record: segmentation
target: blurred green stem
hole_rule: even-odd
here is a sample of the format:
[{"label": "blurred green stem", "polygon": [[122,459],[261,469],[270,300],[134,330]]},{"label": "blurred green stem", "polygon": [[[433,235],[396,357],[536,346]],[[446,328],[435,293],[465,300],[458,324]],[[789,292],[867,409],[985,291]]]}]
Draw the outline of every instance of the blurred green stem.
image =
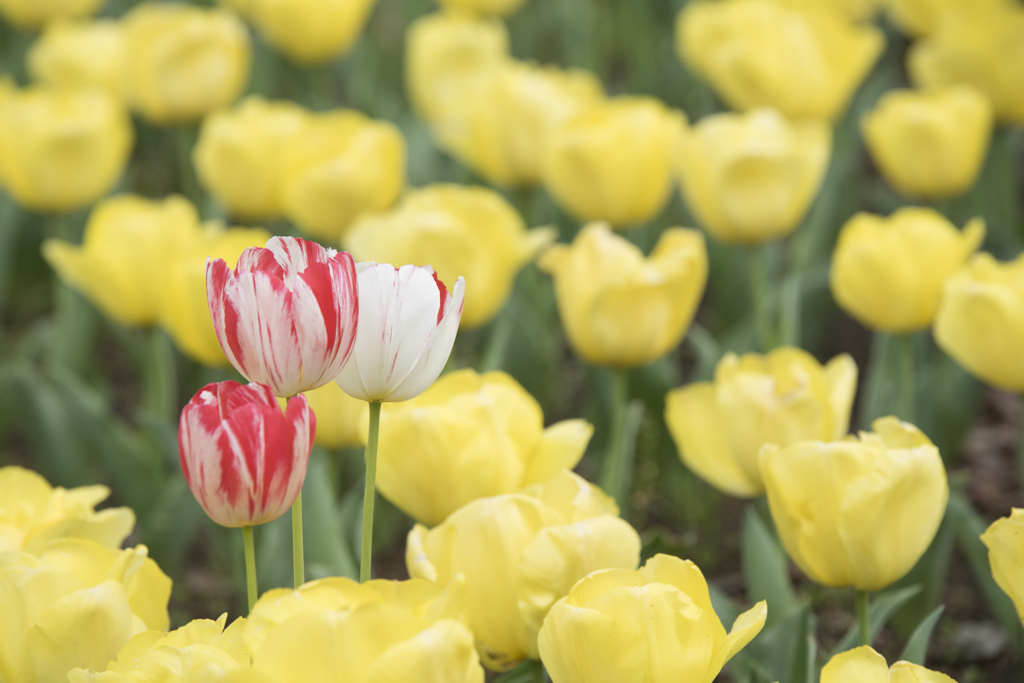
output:
[{"label": "blurred green stem", "polygon": [[157,328],[152,328],[149,333],[146,358],[144,362],[143,376],[146,407],[163,422],[173,422],[177,399],[177,378],[175,354],[172,342],[165,332]]},{"label": "blurred green stem", "polygon": [[781,288],[780,313],[780,327],[779,344],[785,346],[800,346],[800,337],[801,315],[800,306],[801,300],[801,277],[799,272],[791,272],[784,280]]},{"label": "blurred green stem", "polygon": [[174,132],[176,146],[180,188],[183,195],[193,203],[198,210],[202,210],[203,193],[199,187],[192,165],[192,152],[198,138],[198,129],[196,125],[180,125]]},{"label": "blurred green stem", "polygon": [[915,374],[915,347],[913,334],[905,334],[898,337],[899,355],[899,371],[900,383],[898,415],[901,420],[912,423],[915,419],[915,397],[916,393]]},{"label": "blurred green stem", "polygon": [[759,345],[762,352],[767,352],[775,347],[776,336],[775,323],[770,306],[770,296],[771,289],[768,270],[768,244],[766,243],[752,248],[749,254],[749,275],[751,291],[751,300],[754,311],[757,336]]},{"label": "blurred green stem", "polygon": [[612,375],[612,388],[609,435],[606,452],[600,475],[601,488],[617,501],[621,511],[625,511],[631,489],[633,464],[637,437],[643,413],[643,403],[639,400],[628,402],[628,376],[625,370],[613,370]]},{"label": "blurred green stem", "polygon": [[293,504],[291,512],[292,524],[293,548],[293,567],[294,587],[298,588],[305,583],[304,576],[304,556],[303,533],[302,508],[302,492],[300,490]]},{"label": "blurred green stem", "polygon": [[250,525],[242,528],[244,547],[246,571],[248,606],[250,615],[258,598],[255,556],[253,534],[253,529]]},{"label": "blurred green stem", "polygon": [[479,362],[479,369],[480,373],[502,369],[504,366],[514,326],[514,322],[508,301],[499,313],[491,328],[490,333]]},{"label": "blurred green stem", "polygon": [[370,402],[369,407],[369,429],[366,450],[366,469],[363,510],[360,567],[360,582],[365,582],[371,579],[372,541],[374,516],[375,486],[381,402]]},{"label": "blurred green stem", "polygon": [[856,609],[861,643],[863,645],[871,645],[871,639],[869,615],[869,594],[865,591],[857,591]]}]

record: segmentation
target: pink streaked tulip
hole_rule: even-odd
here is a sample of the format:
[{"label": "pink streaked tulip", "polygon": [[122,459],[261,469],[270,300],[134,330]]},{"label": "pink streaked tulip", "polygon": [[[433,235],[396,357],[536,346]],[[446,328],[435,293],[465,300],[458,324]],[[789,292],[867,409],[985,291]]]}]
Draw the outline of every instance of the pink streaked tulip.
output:
[{"label": "pink streaked tulip", "polygon": [[292,237],[272,237],[264,248],[254,247],[243,251],[233,272],[221,258],[207,264],[207,296],[216,334],[226,356],[233,366],[250,381],[268,385],[278,397],[287,397],[325,385],[337,375],[349,358],[355,343],[358,314],[357,274],[351,254],[325,248],[314,242]]},{"label": "pink streaked tulip", "polygon": [[316,419],[304,396],[291,397],[283,413],[270,387],[257,384],[241,385],[231,380],[207,385],[194,396],[181,413],[178,436],[180,461],[187,483],[200,505],[216,523],[229,527],[248,527],[272,521],[289,510],[302,488],[315,433]]},{"label": "pink streaked tulip", "polygon": [[452,295],[429,266],[405,265],[398,269],[391,265],[368,262],[357,264],[360,302],[357,340],[351,358],[334,380],[350,396],[370,402],[395,402],[409,400],[426,390],[438,377],[448,360],[460,323],[465,297],[465,280],[459,276]]}]

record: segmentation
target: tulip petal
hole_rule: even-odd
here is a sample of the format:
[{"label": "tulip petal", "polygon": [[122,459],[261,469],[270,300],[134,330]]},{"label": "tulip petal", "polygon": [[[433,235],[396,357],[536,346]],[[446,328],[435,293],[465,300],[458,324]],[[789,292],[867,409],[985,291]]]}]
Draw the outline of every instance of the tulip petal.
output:
[{"label": "tulip petal", "polygon": [[885,659],[869,646],[861,646],[836,655],[823,667],[821,674],[821,683],[848,683],[854,681],[858,683],[890,683],[890,676]]},{"label": "tulip petal", "polygon": [[952,678],[942,673],[929,670],[921,666],[903,661],[899,661],[890,668],[891,679],[890,683],[956,683]]},{"label": "tulip petal", "polygon": [[594,610],[569,606],[566,602],[560,602],[551,609],[538,636],[539,652],[553,683],[648,683],[646,668],[647,653],[642,632],[629,622]]},{"label": "tulip petal", "polygon": [[366,675],[366,683],[407,683],[411,681],[426,683],[484,683],[484,673],[474,646],[473,635],[466,627],[453,620],[442,620],[411,638],[390,648],[371,666]]},{"label": "tulip petal", "polygon": [[171,595],[172,581],[159,567],[155,561],[147,557],[126,586],[132,613],[142,619],[148,629],[156,631],[168,631],[170,622],[167,606]]},{"label": "tulip petal", "polygon": [[544,482],[550,479],[562,469],[572,470],[583,457],[594,430],[593,425],[582,419],[572,419],[559,422],[549,427],[543,432],[540,443],[529,461],[523,482],[524,486]]},{"label": "tulip petal", "polygon": [[767,616],[767,605],[766,601],[760,601],[754,607],[738,616],[723,644],[717,647],[704,679],[704,683],[712,683],[726,663],[760,633],[765,624]]},{"label": "tulip petal", "polygon": [[1013,508],[1010,516],[999,519],[987,528],[981,539],[988,549],[988,555],[993,577],[1000,588],[1013,600],[1019,616],[1024,622],[1024,573],[1020,569],[1024,564],[1024,509]]},{"label": "tulip petal", "polygon": [[829,403],[832,409],[833,419],[832,439],[840,439],[849,432],[849,419],[856,392],[858,373],[856,364],[850,355],[845,353],[838,355],[829,361],[824,367],[826,379],[829,389]]}]

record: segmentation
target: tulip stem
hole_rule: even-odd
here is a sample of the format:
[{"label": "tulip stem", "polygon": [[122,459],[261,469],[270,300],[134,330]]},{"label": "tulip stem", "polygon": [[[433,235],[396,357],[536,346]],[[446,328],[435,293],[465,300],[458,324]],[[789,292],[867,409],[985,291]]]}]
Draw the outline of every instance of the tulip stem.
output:
[{"label": "tulip stem", "polygon": [[249,613],[251,614],[258,597],[253,531],[251,526],[242,526],[246,570],[247,592]]},{"label": "tulip stem", "polygon": [[298,588],[305,583],[304,576],[304,556],[303,533],[302,506],[302,494],[300,490],[293,504],[291,511],[293,543],[293,569],[294,587]]},{"label": "tulip stem", "polygon": [[869,594],[865,591],[858,591],[857,596],[856,609],[859,626],[860,637],[862,645],[871,645],[871,636],[869,614]]},{"label": "tulip stem", "polygon": [[915,358],[914,337],[911,333],[898,337],[899,353],[900,401],[898,409],[900,419],[907,422],[913,422],[915,418],[915,396],[916,392],[915,375]]},{"label": "tulip stem", "polygon": [[366,469],[363,510],[360,567],[360,581],[365,582],[371,579],[372,539],[373,529],[377,457],[381,403],[372,401],[369,405],[369,429],[366,450]]},{"label": "tulip stem", "polygon": [[630,403],[628,399],[628,374],[621,369],[612,373],[612,393],[609,435],[606,452],[600,475],[601,488],[615,500],[623,512],[626,508],[631,485],[636,442],[643,415],[643,401],[636,400]]},{"label": "tulip stem", "polygon": [[768,256],[767,243],[752,249],[749,254],[749,272],[751,299],[755,317],[755,326],[758,342],[762,352],[767,352],[775,348],[776,326],[770,307],[769,294],[771,290],[768,271]]}]

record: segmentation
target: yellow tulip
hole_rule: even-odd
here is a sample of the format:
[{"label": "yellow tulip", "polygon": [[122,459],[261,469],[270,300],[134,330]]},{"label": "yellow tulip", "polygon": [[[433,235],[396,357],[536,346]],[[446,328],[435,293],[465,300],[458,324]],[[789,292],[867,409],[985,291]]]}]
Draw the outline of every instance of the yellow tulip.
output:
[{"label": "yellow tulip", "polygon": [[823,366],[807,352],[793,347],[783,347],[764,355],[749,353],[739,357],[730,352],[717,365],[713,382],[696,382],[673,390],[666,395],[665,421],[683,462],[696,474],[717,488],[733,496],[756,497],[765,491],[758,458],[762,446],[767,443],[786,445],[805,440],[833,441],[847,435],[851,410],[856,391],[857,368],[850,355],[840,354]]},{"label": "yellow tulip", "polygon": [[15,26],[23,30],[35,30],[53,22],[89,16],[99,11],[105,0],[0,0],[0,16]]},{"label": "yellow tulip", "polygon": [[266,41],[295,62],[306,65],[324,63],[343,55],[349,51],[361,33],[376,0],[260,0],[251,3],[246,13]]},{"label": "yellow tulip", "polygon": [[[572,469],[582,457],[594,429],[581,418],[559,422],[545,429],[541,407],[529,393],[509,375],[500,371],[481,374],[467,368],[441,376],[428,390],[408,402],[390,403],[382,410],[377,475],[378,490],[398,507],[417,520],[432,527],[440,523],[454,511],[476,499],[519,491],[528,485],[545,482],[562,469]],[[446,482],[444,487],[437,487],[438,480]],[[366,438],[365,426],[361,437]]]},{"label": "yellow tulip", "polygon": [[766,444],[760,452],[760,462],[771,514],[783,544],[792,560],[813,580],[822,585],[837,587],[853,586],[861,591],[877,591],[901,579],[916,563],[931,543],[944,514],[948,497],[946,473],[937,448],[915,427],[890,416],[873,421],[873,432],[836,441],[803,441],[784,446]]},{"label": "yellow tulip", "polygon": [[160,299],[160,324],[169,334],[181,351],[203,364],[212,367],[227,367],[228,363],[216,336],[209,310],[206,289],[206,259],[223,259],[233,268],[242,252],[246,247],[262,247],[272,235],[260,228],[225,228],[217,223],[208,223],[193,242],[181,247],[169,256]]},{"label": "yellow tulip", "polygon": [[621,228],[642,224],[654,218],[668,201],[672,187],[672,156],[685,122],[683,115],[672,111],[655,98],[623,96],[597,102],[570,117],[553,129],[548,137],[542,167],[542,178],[545,186],[558,204],[580,221],[603,220]]},{"label": "yellow tulip", "polygon": [[872,26],[852,23],[840,14],[825,8],[802,10],[769,0],[731,0],[720,2],[701,1],[687,4],[679,16],[676,28],[677,50],[688,67],[711,84],[718,94],[734,109],[747,110],[762,107],[772,107],[791,117],[811,117],[835,120],[841,117],[853,94],[883,51],[885,40],[882,32]]},{"label": "yellow tulip", "polygon": [[95,86],[104,88],[116,97],[121,98],[124,67],[126,58],[124,34],[120,24],[111,20],[98,20],[90,22],[74,22],[51,24],[32,46],[26,55],[27,69],[33,79],[50,85],[75,87],[80,86]]},{"label": "yellow tulip", "polygon": [[495,191],[481,187],[470,187],[451,184],[435,184],[409,192],[391,212],[383,214],[365,214],[354,223],[345,237],[344,243],[357,261],[372,261],[396,264],[414,263],[432,266],[442,281],[453,282],[460,276],[466,277],[467,291],[461,325],[465,328],[475,328],[490,322],[505,304],[518,271],[555,237],[551,228],[527,230],[516,209]]},{"label": "yellow tulip", "polygon": [[135,526],[135,513],[128,507],[110,508],[97,512],[94,507],[110,495],[110,489],[101,485],[79,487],[68,490],[61,487],[54,488],[39,474],[17,466],[0,467],[0,552],[21,551],[38,556],[50,541],[61,538],[80,538],[92,540],[105,547],[118,548]]},{"label": "yellow tulip", "polygon": [[0,111],[0,174],[9,192],[19,204],[35,211],[53,213],[65,213],[86,207],[110,190],[120,178],[129,159],[134,139],[134,132],[128,112],[105,90],[89,88],[58,88],[35,86],[24,90],[9,92]]},{"label": "yellow tulip", "polygon": [[948,15],[957,13],[965,8],[989,10],[1010,7],[1015,0],[883,0],[889,17],[900,29],[914,37],[926,36],[938,29]]},{"label": "yellow tulip", "polygon": [[677,165],[682,192],[688,206],[704,228],[715,238],[726,243],[758,243],[787,236],[802,221],[818,191],[827,169],[831,151],[831,129],[823,121],[807,120],[790,123],[774,110],[762,109],[747,114],[723,113],[704,118],[682,135]]},{"label": "yellow tulip", "polygon": [[325,386],[304,393],[310,408],[316,416],[316,427],[315,442],[327,448],[350,448],[364,445],[367,437],[367,428],[365,422],[366,402],[349,396],[335,382],[328,382]]},{"label": "yellow tulip", "polygon": [[409,96],[417,112],[429,121],[436,119],[451,102],[460,100],[468,81],[490,73],[489,68],[508,59],[508,34],[501,20],[479,18],[472,14],[456,12],[441,12],[420,17],[407,30],[405,71]]},{"label": "yellow tulip", "polygon": [[855,21],[864,21],[873,19],[885,2],[889,2],[893,0],[780,0],[784,4],[805,10],[832,10],[837,11],[849,19]]},{"label": "yellow tulip", "polygon": [[409,534],[405,559],[410,576],[427,579],[443,587],[463,574],[468,592],[468,624],[473,631],[484,665],[496,671],[510,669],[525,657],[538,658],[537,635],[546,614],[558,599],[566,595],[576,582],[594,570],[609,568],[635,569],[639,561],[640,541],[636,531],[619,517],[615,502],[594,486],[571,472],[563,471],[548,482],[528,488],[523,492],[478,499],[454,512],[443,523],[430,530],[418,523]]},{"label": "yellow tulip", "polygon": [[947,675],[904,661],[899,661],[889,668],[884,657],[870,647],[865,645],[834,655],[821,671],[821,683],[957,683]]},{"label": "yellow tulip", "polygon": [[152,201],[133,195],[120,195],[98,204],[89,217],[81,246],[55,239],[45,240],[42,248],[43,256],[66,282],[80,291],[109,317],[125,325],[147,325],[156,321],[159,315],[161,291],[165,285],[164,275],[168,261],[175,250],[196,240],[199,233],[198,217],[193,206],[182,197],[173,196],[161,201]]},{"label": "yellow tulip", "polygon": [[1024,622],[1024,509],[1013,508],[1009,517],[1004,517],[991,524],[980,538],[989,550],[988,555],[992,574],[999,587],[1012,599],[1020,619]]},{"label": "yellow tulip", "polygon": [[887,218],[861,212],[852,217],[842,228],[832,258],[830,284],[833,296],[840,307],[870,329],[898,334],[912,333],[929,327],[935,317],[944,285],[980,245],[985,235],[984,219],[969,220],[962,233],[941,214],[929,208],[906,207],[897,211]]},{"label": "yellow tulip", "polygon": [[311,117],[308,125],[285,159],[283,206],[285,215],[313,237],[335,243],[340,240],[352,222],[360,213],[387,209],[395,202],[405,186],[405,142],[400,130],[390,122],[369,119],[356,110],[337,110]]},{"label": "yellow tulip", "polygon": [[988,384],[1017,393],[1024,392],[1024,356],[1020,351],[1024,346],[1024,253],[1012,262],[998,263],[988,252],[973,255],[964,267],[947,281],[935,320],[934,331],[935,340],[942,350],[972,374]]},{"label": "yellow tulip", "polygon": [[439,4],[445,9],[490,15],[509,16],[516,13],[527,0],[438,0]]},{"label": "yellow tulip", "polygon": [[251,50],[247,29],[242,21],[232,12],[219,9],[206,9],[190,5],[147,2],[134,7],[123,19],[127,45],[127,56],[125,81],[126,97],[131,107],[153,122],[162,125],[194,122],[213,110],[231,103],[243,92],[249,77]]},{"label": "yellow tulip", "polygon": [[582,229],[571,245],[555,245],[542,255],[539,266],[554,277],[555,293],[563,327],[570,344],[578,355],[593,365],[627,368],[649,364],[674,349],[686,333],[703,293],[707,278],[708,265],[703,236],[695,230],[672,228],[664,231],[649,257],[645,258],[640,250],[626,239],[615,234],[604,224],[591,224]]},{"label": "yellow tulip", "polygon": [[1007,124],[1024,123],[1024,9],[1015,4],[1006,6],[975,7],[947,14],[934,33],[912,45],[907,58],[907,68],[914,83],[929,88],[962,84],[973,86],[991,101],[997,121]]},{"label": "yellow tulip", "polygon": [[575,585],[566,597],[553,607],[545,620],[539,636],[541,657],[554,683],[619,683],[623,681],[643,681],[647,683],[711,683],[726,663],[753,639],[763,628],[767,615],[767,605],[763,600],[737,618],[728,634],[714,610],[705,578],[694,562],[660,554],[650,558],[640,570],[610,569],[592,573]]},{"label": "yellow tulip", "polygon": [[40,557],[18,552],[0,553],[0,631],[4,635],[0,654],[0,678],[8,683],[56,683],[67,681],[67,672],[74,667],[102,669],[113,659],[134,634],[148,629],[162,631],[168,628],[167,604],[172,582],[147,555],[145,545],[122,551],[105,548],[89,539],[62,539],[49,542]]}]

